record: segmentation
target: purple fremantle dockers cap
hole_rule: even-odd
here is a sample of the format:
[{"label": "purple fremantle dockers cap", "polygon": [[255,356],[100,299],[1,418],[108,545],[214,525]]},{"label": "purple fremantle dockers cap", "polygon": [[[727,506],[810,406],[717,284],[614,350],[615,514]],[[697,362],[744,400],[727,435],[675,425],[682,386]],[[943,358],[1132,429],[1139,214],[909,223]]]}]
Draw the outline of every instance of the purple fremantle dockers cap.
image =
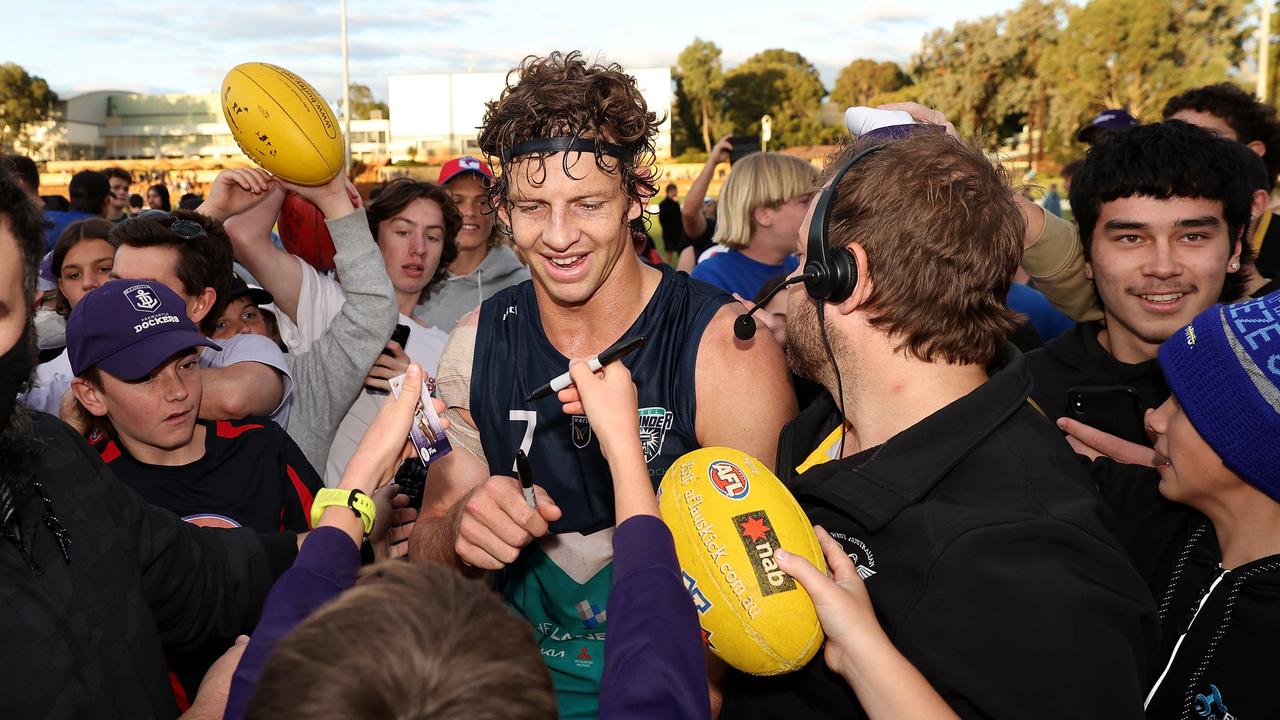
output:
[{"label": "purple fremantle dockers cap", "polygon": [[157,282],[138,280],[117,279],[109,282],[87,294],[74,308],[67,323],[67,349],[73,373],[78,376],[93,366],[125,381],[144,378],[177,352],[200,346],[221,350],[218,346],[200,334],[188,316],[185,302],[169,288]]}]

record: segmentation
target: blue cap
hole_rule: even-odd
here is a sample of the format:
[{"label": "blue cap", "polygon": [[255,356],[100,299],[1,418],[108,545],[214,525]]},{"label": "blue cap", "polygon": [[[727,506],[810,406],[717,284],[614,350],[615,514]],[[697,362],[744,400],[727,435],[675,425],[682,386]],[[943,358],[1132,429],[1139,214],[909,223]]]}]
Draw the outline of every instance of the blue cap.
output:
[{"label": "blue cap", "polygon": [[1194,427],[1231,470],[1275,500],[1280,501],[1280,323],[1280,291],[1263,297],[1230,305],[1217,305],[1203,312],[1159,347],[1159,362],[1172,391]]},{"label": "blue cap", "polygon": [[200,346],[222,349],[201,334],[188,316],[185,302],[168,287],[153,281],[118,279],[108,282],[84,296],[72,311],[67,324],[67,351],[73,373],[78,376],[93,366],[123,380],[137,380],[145,377],[176,353]]}]

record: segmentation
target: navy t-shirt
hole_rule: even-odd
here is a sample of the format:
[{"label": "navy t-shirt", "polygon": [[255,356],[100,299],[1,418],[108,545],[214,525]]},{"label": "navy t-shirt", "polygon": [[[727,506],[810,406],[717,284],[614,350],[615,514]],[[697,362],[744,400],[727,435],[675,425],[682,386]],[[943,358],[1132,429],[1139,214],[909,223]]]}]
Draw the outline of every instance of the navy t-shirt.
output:
[{"label": "navy t-shirt", "polygon": [[781,264],[771,265],[759,262],[736,250],[730,250],[713,256],[695,267],[691,275],[694,279],[701,280],[728,292],[737,294],[743,298],[750,300],[754,298],[767,281],[779,275],[789,274],[797,268],[799,261],[795,256],[788,256]]},{"label": "navy t-shirt", "polygon": [[[525,448],[536,483],[544,487],[564,513],[551,527],[552,531],[589,533],[613,525],[614,507],[611,475],[585,416],[566,416],[555,394],[531,403],[525,400],[529,393],[567,370],[569,360],[552,345],[543,330],[531,280],[501,291],[481,304],[471,381],[471,409],[491,473],[514,473],[515,452]],[[637,387],[644,454],[655,488],[670,464],[684,454],[699,447],[695,434],[694,369],[701,335],[714,314],[732,298],[663,265],[663,278],[648,304],[624,337],[647,336],[646,344],[623,359]]]}]

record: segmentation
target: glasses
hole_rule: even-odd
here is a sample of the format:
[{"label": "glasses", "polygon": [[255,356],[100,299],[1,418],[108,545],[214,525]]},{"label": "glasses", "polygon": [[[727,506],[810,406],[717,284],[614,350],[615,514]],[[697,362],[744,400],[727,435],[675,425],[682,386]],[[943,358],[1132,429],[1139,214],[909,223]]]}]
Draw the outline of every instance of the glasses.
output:
[{"label": "glasses", "polygon": [[162,210],[148,209],[135,216],[130,220],[154,220],[164,224],[184,241],[207,238],[208,234],[200,224],[190,220],[179,219],[170,212]]}]

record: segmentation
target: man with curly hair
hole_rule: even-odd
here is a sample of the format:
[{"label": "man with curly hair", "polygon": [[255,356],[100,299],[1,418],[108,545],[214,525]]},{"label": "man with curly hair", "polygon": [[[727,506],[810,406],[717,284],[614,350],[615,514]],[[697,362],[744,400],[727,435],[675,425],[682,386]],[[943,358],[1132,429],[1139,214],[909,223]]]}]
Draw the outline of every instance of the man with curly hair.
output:
[{"label": "man with curly hair", "polygon": [[[496,294],[460,322],[446,346],[437,385],[454,423],[448,434],[456,450],[434,466],[411,549],[413,556],[455,564],[468,572],[499,571],[496,586],[531,624],[554,678],[563,719],[595,716],[612,572],[613,497],[611,475],[585,416],[566,416],[556,395],[530,400],[530,393],[566,370],[571,358],[591,358],[622,338],[644,336],[648,342],[622,360],[637,381],[644,460],[655,486],[675,459],[700,446],[727,445],[747,451],[771,466],[780,428],[796,411],[781,352],[766,332],[747,342],[736,341],[731,327],[740,310],[728,295],[669,269],[644,266],[633,250],[629,226],[656,192],[653,163],[657,118],[648,109],[634,81],[620,66],[588,63],[575,53],[525,58],[498,99],[489,103],[479,141],[482,150],[502,168],[491,188],[491,200],[530,266],[531,280]],[[517,450],[527,453],[537,502],[527,503],[513,474]]]}]

